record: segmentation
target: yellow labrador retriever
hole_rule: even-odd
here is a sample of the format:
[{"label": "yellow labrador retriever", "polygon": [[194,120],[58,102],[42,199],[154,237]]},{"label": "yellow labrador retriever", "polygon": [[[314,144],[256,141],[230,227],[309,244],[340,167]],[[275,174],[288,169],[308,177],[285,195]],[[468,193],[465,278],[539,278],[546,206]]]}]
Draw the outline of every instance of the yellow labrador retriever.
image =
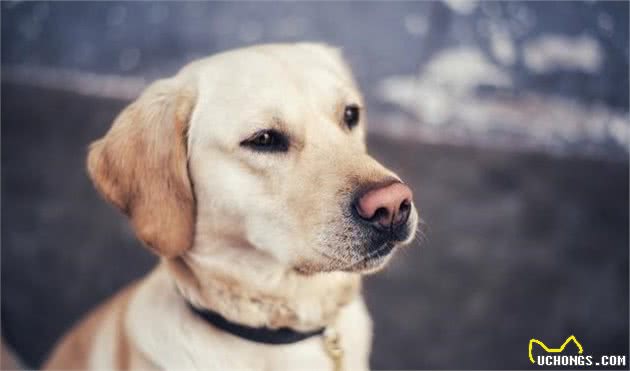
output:
[{"label": "yellow labrador retriever", "polygon": [[371,339],[371,322],[360,292],[361,275],[382,268],[397,247],[413,239],[418,219],[409,187],[366,153],[364,104],[350,71],[337,50],[318,43],[264,45],[227,52],[191,63],[172,78],[157,81],[120,114],[107,134],[91,145],[87,163],[89,174],[103,196],[128,216],[139,239],[162,258],[159,264],[148,276],[119,293],[88,316],[63,338],[44,367],[48,369],[350,370],[367,370]]}]

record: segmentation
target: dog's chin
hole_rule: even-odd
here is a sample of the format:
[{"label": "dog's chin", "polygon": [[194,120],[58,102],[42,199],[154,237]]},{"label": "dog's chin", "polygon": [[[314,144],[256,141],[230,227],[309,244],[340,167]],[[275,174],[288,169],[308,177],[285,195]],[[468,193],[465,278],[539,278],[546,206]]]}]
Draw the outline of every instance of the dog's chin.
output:
[{"label": "dog's chin", "polygon": [[342,272],[364,274],[369,274],[377,272],[385,266],[393,255],[400,243],[391,242],[387,242],[360,254],[352,254],[343,258],[325,254],[328,258],[321,261],[313,262],[302,262],[294,267],[295,271],[301,274],[308,275],[327,272]]},{"label": "dog's chin", "polygon": [[377,272],[383,268],[391,258],[398,245],[396,243],[388,242],[373,250],[364,255],[358,262],[354,263],[343,269],[342,271],[365,274],[369,274]]}]

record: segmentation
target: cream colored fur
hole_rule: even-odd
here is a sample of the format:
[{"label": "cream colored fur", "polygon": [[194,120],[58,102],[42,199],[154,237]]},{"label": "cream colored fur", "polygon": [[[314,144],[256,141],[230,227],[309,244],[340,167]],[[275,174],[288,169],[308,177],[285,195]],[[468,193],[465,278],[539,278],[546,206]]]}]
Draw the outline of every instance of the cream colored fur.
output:
[{"label": "cream colored fur", "polygon": [[[186,301],[218,312],[231,321],[250,326],[291,327],[297,330],[310,330],[324,326],[335,326],[341,332],[345,370],[367,370],[371,339],[371,323],[360,293],[361,275],[381,268],[391,255],[367,261],[360,251],[361,241],[345,211],[349,195],[360,185],[398,178],[366,153],[364,119],[351,131],[340,119],[346,104],[364,105],[351,73],[337,50],[321,44],[300,43],[257,46],[228,52],[191,63],[172,78],[156,82],[119,116],[108,134],[91,146],[87,169],[102,195],[128,215],[139,238],[161,257],[161,263],[149,275],[99,308],[67,335],[53,353],[45,367],[49,369],[159,369],[248,370],[332,370],[319,336],[290,345],[275,346],[253,343],[222,332],[196,317],[186,306]],[[291,140],[289,153],[278,154],[255,153],[239,144],[258,130],[271,128],[287,133]],[[414,208],[408,222],[412,229],[419,220]]]}]

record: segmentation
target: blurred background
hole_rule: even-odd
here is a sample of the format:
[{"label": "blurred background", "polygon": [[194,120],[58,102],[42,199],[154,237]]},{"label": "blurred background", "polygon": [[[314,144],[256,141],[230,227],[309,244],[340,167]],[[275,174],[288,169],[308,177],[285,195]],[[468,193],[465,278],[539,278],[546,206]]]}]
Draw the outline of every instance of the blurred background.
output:
[{"label": "blurred background", "polygon": [[368,278],[364,289],[375,323],[375,338],[371,366],[376,369],[531,369],[526,348],[531,337],[556,347],[574,333],[588,354],[628,354],[629,246],[628,188],[629,72],[629,2],[595,1],[506,2],[449,0],[418,2],[237,3],[219,2],[85,2],[5,2],[1,3],[2,243],[2,337],[28,367],[38,367],[58,337],[80,316],[132,279],[142,276],[156,261],[135,239],[125,219],[98,197],[83,170],[87,145],[106,131],[117,113],[153,79],[171,75],[189,61],[227,49],[265,42],[322,41],[341,48],[365,94],[369,115],[369,150],[413,186],[421,214],[428,226],[425,242],[402,251],[384,272]]}]

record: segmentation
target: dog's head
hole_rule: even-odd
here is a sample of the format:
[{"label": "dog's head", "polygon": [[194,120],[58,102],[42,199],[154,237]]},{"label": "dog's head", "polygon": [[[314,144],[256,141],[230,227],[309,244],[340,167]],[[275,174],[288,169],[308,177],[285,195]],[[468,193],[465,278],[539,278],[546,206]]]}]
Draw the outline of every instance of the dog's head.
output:
[{"label": "dog's head", "polygon": [[107,135],[93,144],[88,157],[88,170],[96,186],[107,199],[128,215],[139,238],[161,256],[168,257],[209,250],[207,246],[219,241],[233,249],[266,255],[299,272],[346,271],[366,272],[382,266],[396,246],[409,242],[414,236],[418,219],[409,189],[398,177],[367,154],[365,142],[365,110],[362,98],[349,70],[337,50],[318,44],[266,45],[224,53],[192,63],[172,78],[155,82],[117,118]]}]

